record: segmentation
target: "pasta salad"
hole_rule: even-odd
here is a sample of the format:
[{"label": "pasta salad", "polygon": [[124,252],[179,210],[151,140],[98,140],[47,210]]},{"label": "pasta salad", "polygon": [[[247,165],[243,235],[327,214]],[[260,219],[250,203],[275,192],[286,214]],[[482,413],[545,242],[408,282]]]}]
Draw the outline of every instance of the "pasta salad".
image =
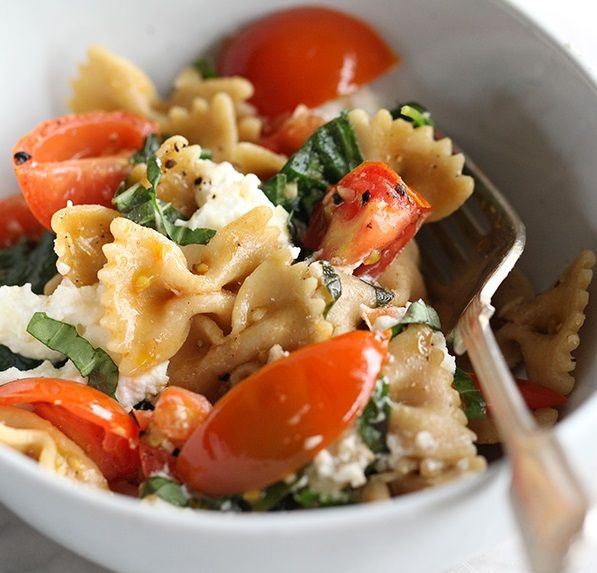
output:
[{"label": "pasta salad", "polygon": [[[22,195],[1,201],[4,212],[0,235],[0,442],[34,459],[46,470],[104,489],[189,508],[247,512],[327,507],[386,499],[485,470],[486,460],[478,448],[500,441],[471,367],[455,358],[441,326],[441,300],[433,300],[415,238],[420,228],[457,212],[474,190],[474,180],[463,172],[464,158],[446,137],[437,137],[430,112],[415,101],[382,107],[366,85],[400,62],[390,47],[364,22],[326,7],[284,9],[248,24],[222,46],[216,64],[202,57],[178,74],[170,96],[162,99],[149,77],[132,63],[100,46],[91,47],[72,84],[71,115],[48,120],[20,139],[14,147],[13,164]],[[537,295],[523,274],[515,270],[496,296],[495,332],[528,405],[541,424],[553,424],[574,385],[572,352],[577,348],[596,256],[583,250],[550,290]]]}]

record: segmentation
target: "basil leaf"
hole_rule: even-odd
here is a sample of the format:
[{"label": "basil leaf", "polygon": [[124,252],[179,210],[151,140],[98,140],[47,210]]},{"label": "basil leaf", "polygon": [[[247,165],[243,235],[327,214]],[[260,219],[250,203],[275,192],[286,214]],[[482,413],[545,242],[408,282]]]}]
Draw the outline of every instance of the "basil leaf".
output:
[{"label": "basil leaf", "polygon": [[434,122],[429,111],[423,106],[415,102],[409,102],[404,104],[400,104],[390,112],[394,120],[399,118],[407,121],[413,124],[415,128],[421,127],[426,125],[433,126]]},{"label": "basil leaf", "polygon": [[336,183],[345,175],[362,163],[363,158],[357,144],[355,134],[345,112],[340,116],[318,128],[295,154],[291,156],[280,172],[262,185],[262,189],[268,198],[276,205],[280,205],[293,214],[294,222],[306,225],[316,204],[322,199],[328,187]]},{"label": "basil leaf", "polygon": [[283,501],[291,492],[294,482],[288,483],[281,481],[273,484],[262,490],[258,499],[254,501],[248,501],[245,496],[245,499],[250,505],[252,511],[260,512],[276,510]]},{"label": "basil leaf", "polygon": [[337,492],[320,492],[309,488],[305,488],[293,493],[293,499],[298,505],[304,508],[316,508],[337,506],[354,504],[357,500],[353,492],[344,490]]},{"label": "basil leaf", "polygon": [[189,504],[189,497],[185,492],[180,484],[171,479],[161,476],[152,476],[145,480],[140,486],[139,494],[141,498],[145,498],[149,496],[154,495],[166,502],[178,507],[187,507]]},{"label": "basil leaf", "polygon": [[399,334],[410,324],[421,324],[426,325],[434,330],[439,331],[441,330],[441,325],[439,317],[436,311],[430,306],[424,303],[421,299],[412,303],[408,308],[404,316],[399,323],[392,328],[392,339]]},{"label": "basil leaf", "polygon": [[143,146],[136,153],[132,155],[128,162],[133,163],[131,164],[147,163],[151,157],[155,155],[158,150],[160,146],[158,137],[154,134],[149,134],[144,140]]},{"label": "basil leaf", "polygon": [[357,429],[362,439],[375,454],[384,453],[389,451],[386,441],[391,410],[391,401],[389,397],[389,383],[385,377],[380,377],[376,382],[370,399],[357,421]]},{"label": "basil leaf", "polygon": [[207,244],[215,234],[215,230],[203,228],[193,229],[175,224],[175,221],[183,219],[183,215],[170,204],[159,199],[156,194],[157,186],[161,177],[161,167],[159,161],[154,155],[147,160],[147,170],[146,175],[151,187],[147,189],[138,183],[127,189],[122,189],[118,191],[112,200],[113,205],[126,217],[140,225],[152,228],[163,234],[181,246],[191,244]]},{"label": "basil leaf", "polygon": [[118,382],[118,368],[109,356],[104,350],[94,348],[89,342],[79,335],[74,327],[63,322],[48,317],[46,313],[36,312],[31,319],[27,327],[27,332],[51,349],[61,353],[71,360],[82,376],[87,377],[89,386],[97,389],[114,398]]},{"label": "basil leaf", "polygon": [[324,318],[326,317],[330,310],[340,297],[342,294],[342,284],[340,278],[330,263],[326,261],[320,261],[323,274],[323,283],[331,298],[331,300],[326,306],[323,313]]},{"label": "basil leaf", "polygon": [[54,251],[54,243],[55,235],[45,232],[37,241],[25,239],[13,246],[0,250],[0,286],[22,286],[30,282],[33,293],[43,294],[44,285],[56,274],[56,265],[57,257]]},{"label": "basil leaf", "polygon": [[212,60],[208,58],[203,57],[199,58],[193,62],[193,66],[199,73],[203,79],[207,79],[219,77],[215,67],[215,66]]},{"label": "basil leaf", "polygon": [[469,420],[477,419],[485,417],[487,413],[487,405],[481,393],[474,383],[472,379],[466,372],[459,368],[456,368],[453,383],[453,387],[459,392],[465,414]]},{"label": "basil leaf", "polygon": [[40,365],[44,361],[28,358],[12,352],[7,346],[0,345],[0,372],[8,369],[14,367],[22,371],[30,370]]},{"label": "basil leaf", "polygon": [[212,152],[210,149],[206,148],[202,148],[200,154],[199,159],[206,160],[211,160],[213,156]]},{"label": "basil leaf", "polygon": [[155,406],[150,402],[147,400],[142,400],[133,406],[133,409],[136,410],[147,411],[151,411],[155,410]]},{"label": "basil leaf", "polygon": [[242,497],[237,496],[212,497],[203,495],[193,496],[189,502],[189,507],[196,509],[213,510],[225,512],[243,512],[250,511],[250,506],[246,504]]}]

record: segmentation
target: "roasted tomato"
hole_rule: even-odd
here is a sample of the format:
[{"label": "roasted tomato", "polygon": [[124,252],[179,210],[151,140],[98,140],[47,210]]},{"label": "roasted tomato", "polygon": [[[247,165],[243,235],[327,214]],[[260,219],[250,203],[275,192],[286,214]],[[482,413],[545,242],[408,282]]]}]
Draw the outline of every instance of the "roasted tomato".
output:
[{"label": "roasted tomato", "polygon": [[33,215],[21,195],[16,195],[0,200],[0,248],[8,247],[16,243],[22,238],[38,238],[44,230],[44,228]]},{"label": "roasted tomato", "polygon": [[408,188],[399,176],[383,162],[364,162],[341,179],[339,183],[329,189],[321,203],[314,211],[304,241],[306,247],[317,251],[316,257],[330,261],[334,265],[356,267],[355,275],[366,274],[374,278],[380,274],[414,235],[431,209],[427,201]]},{"label": "roasted tomato", "polygon": [[13,163],[16,177],[24,197],[32,213],[42,225],[50,230],[52,215],[71,201],[75,204],[97,204],[111,206],[111,200],[118,186],[130,170],[128,158],[142,146],[146,136],[157,131],[157,126],[152,122],[132,114],[121,112],[93,112],[80,115],[69,115],[46,121],[19,140],[13,149]]},{"label": "roasted tomato", "polygon": [[183,447],[178,459],[177,472],[182,481],[198,492],[214,495],[236,494],[265,487],[300,469],[320,451],[336,439],[354,421],[366,404],[387,354],[387,340],[371,332],[354,331],[318,344],[308,345],[264,367],[233,388],[218,402],[206,420],[192,435]]},{"label": "roasted tomato", "polygon": [[83,449],[88,456],[94,461],[108,480],[135,478],[139,471],[138,426],[117,401],[94,388],[72,381],[47,378],[30,378],[10,382],[0,387],[0,405],[16,405],[23,404],[32,405],[36,413],[49,421]]},{"label": "roasted tomato", "polygon": [[313,107],[340,96],[352,93],[360,86],[373,80],[398,62],[398,58],[374,30],[362,21],[350,15],[328,8],[311,6],[287,9],[270,14],[250,23],[239,31],[224,47],[219,57],[218,68],[221,75],[239,75],[251,80],[255,90],[252,101],[263,115],[272,117],[285,112],[291,112],[301,103]]}]

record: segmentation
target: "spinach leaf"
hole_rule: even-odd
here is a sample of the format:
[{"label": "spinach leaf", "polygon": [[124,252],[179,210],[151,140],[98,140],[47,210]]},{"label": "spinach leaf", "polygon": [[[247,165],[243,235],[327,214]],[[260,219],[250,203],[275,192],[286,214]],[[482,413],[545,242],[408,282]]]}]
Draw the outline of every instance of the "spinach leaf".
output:
[{"label": "spinach leaf", "polygon": [[453,383],[453,387],[459,392],[462,402],[464,412],[469,420],[477,419],[485,417],[487,413],[487,405],[481,393],[475,385],[471,377],[466,372],[459,368],[456,368]]},{"label": "spinach leaf", "polygon": [[212,60],[206,57],[202,57],[197,59],[193,62],[193,66],[199,73],[203,79],[209,79],[218,77],[218,73]]},{"label": "spinach leaf", "polygon": [[118,369],[116,365],[104,350],[95,348],[86,340],[77,334],[75,327],[49,317],[44,312],[36,312],[31,319],[27,328],[27,332],[51,349],[61,353],[68,357],[83,376],[89,378],[88,385],[97,389],[114,398],[118,382]]},{"label": "spinach leaf", "polygon": [[434,125],[430,112],[422,105],[416,102],[409,102],[404,104],[400,104],[390,112],[394,120],[400,118],[412,123],[415,128],[425,126],[425,125],[432,126]]},{"label": "spinach leaf", "polygon": [[0,345],[0,372],[8,369],[14,367],[22,371],[29,370],[35,368],[41,364],[42,360],[31,359],[12,352],[7,346]]},{"label": "spinach leaf", "polygon": [[197,244],[207,244],[215,234],[215,230],[203,228],[193,230],[183,226],[176,225],[175,221],[183,218],[182,214],[175,209],[172,205],[159,199],[156,194],[157,186],[161,177],[161,167],[159,159],[152,155],[147,161],[147,178],[151,186],[147,188],[138,183],[127,189],[122,189],[117,192],[112,201],[116,208],[126,217],[138,224],[152,228],[163,234],[180,245]]},{"label": "spinach leaf", "polygon": [[316,204],[322,199],[328,187],[336,183],[345,175],[362,163],[363,158],[357,144],[355,134],[345,112],[338,117],[318,128],[295,154],[291,156],[280,172],[262,185],[262,189],[268,198],[276,205],[281,205],[291,213],[295,225],[306,225]]},{"label": "spinach leaf", "polygon": [[322,268],[323,276],[323,283],[331,298],[331,301],[327,303],[323,313],[324,318],[326,317],[330,310],[340,297],[342,294],[342,284],[340,278],[330,263],[326,261],[321,261],[320,263]]},{"label": "spinach leaf", "polygon": [[386,441],[391,410],[391,401],[389,397],[389,384],[386,378],[380,377],[376,382],[373,392],[367,405],[361,414],[357,421],[357,429],[362,439],[375,454],[384,453],[389,451]]},{"label": "spinach leaf", "polygon": [[0,285],[15,286],[21,286],[27,283],[31,283],[33,293],[42,294],[45,285],[56,273],[56,265],[57,257],[53,250],[55,235],[45,232],[38,241],[28,240],[23,240],[13,246],[0,250]]},{"label": "spinach leaf", "polygon": [[153,134],[149,134],[144,140],[142,148],[138,150],[135,154],[134,153],[128,161],[133,164],[147,163],[151,157],[155,155],[158,150],[160,146],[160,143],[157,135]]},{"label": "spinach leaf", "polygon": [[140,485],[139,493],[141,498],[145,498],[149,496],[154,495],[166,502],[178,507],[187,507],[189,504],[189,497],[183,489],[182,486],[175,481],[166,477],[156,475],[148,478]]},{"label": "spinach leaf", "polygon": [[404,316],[399,323],[392,328],[392,338],[393,338],[402,332],[409,324],[421,324],[426,325],[434,330],[439,331],[441,330],[441,325],[439,317],[436,311],[430,306],[425,304],[421,299],[410,304]]}]

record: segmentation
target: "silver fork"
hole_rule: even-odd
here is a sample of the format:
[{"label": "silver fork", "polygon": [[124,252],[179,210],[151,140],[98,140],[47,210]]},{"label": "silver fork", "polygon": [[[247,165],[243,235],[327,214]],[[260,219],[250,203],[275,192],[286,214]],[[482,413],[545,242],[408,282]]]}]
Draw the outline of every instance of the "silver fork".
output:
[{"label": "silver fork", "polygon": [[581,532],[589,506],[588,500],[553,433],[538,427],[523,400],[492,332],[489,321],[494,312],[491,299],[522,253],[525,243],[525,228],[515,211],[476,165],[467,159],[464,170],[475,179],[475,191],[463,208],[440,222],[425,225],[417,236],[422,251],[424,270],[433,277],[429,282],[432,294],[444,302],[439,309],[445,333],[453,330],[455,351],[460,354],[466,350],[491,407],[491,412],[510,460],[512,472],[511,497],[531,567],[535,573],[559,573],[564,570],[571,545]]}]

